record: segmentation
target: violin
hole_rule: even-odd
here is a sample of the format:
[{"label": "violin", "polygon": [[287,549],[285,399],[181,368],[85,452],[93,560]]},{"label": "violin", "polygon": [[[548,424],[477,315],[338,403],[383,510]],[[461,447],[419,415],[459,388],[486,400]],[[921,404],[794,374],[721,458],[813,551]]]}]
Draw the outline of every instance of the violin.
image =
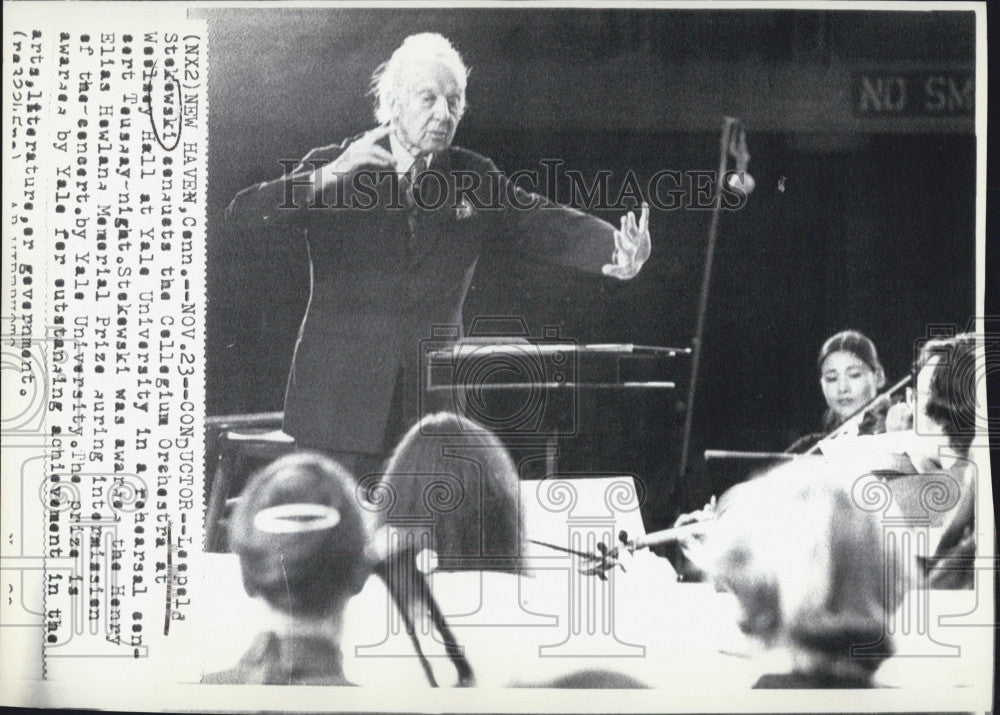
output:
[{"label": "violin", "polygon": [[[678,542],[705,531],[708,524],[713,521],[714,516],[707,516],[702,520],[650,533],[631,540],[624,529],[618,533],[618,546],[610,548],[601,541],[596,546],[596,552],[586,552],[541,541],[529,539],[532,543],[565,553],[575,555],[593,564],[579,569],[580,574],[597,576],[603,581],[607,580],[606,573],[617,566],[625,570],[619,559],[624,552],[631,554],[646,548]],[[706,516],[713,513],[706,511]]]},{"label": "violin", "polygon": [[844,437],[857,437],[859,428],[869,415],[885,406],[886,402],[892,395],[908,385],[913,379],[913,375],[907,375],[882,393],[878,394],[845,420],[844,422],[824,436],[812,447],[803,454],[812,455],[823,453],[825,447],[833,440]]}]

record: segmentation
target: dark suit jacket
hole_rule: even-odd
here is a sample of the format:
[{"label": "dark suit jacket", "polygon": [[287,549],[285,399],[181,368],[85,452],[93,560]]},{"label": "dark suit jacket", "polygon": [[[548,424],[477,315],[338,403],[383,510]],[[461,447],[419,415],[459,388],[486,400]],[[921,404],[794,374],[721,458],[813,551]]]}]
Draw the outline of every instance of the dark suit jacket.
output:
[{"label": "dark suit jacket", "polygon": [[966,473],[971,467],[969,462],[959,461],[947,471],[962,485],[959,500],[945,524],[945,529],[932,557],[925,559],[923,565],[928,577],[928,587],[938,589],[975,588],[976,546],[975,511],[976,483],[974,479],[967,478]]},{"label": "dark suit jacket", "polygon": [[[381,454],[392,448],[394,412],[399,413],[401,391],[411,420],[416,410],[421,340],[431,338],[432,325],[461,325],[462,306],[480,253],[486,242],[497,242],[533,257],[596,273],[612,258],[614,226],[580,211],[557,205],[512,186],[489,159],[457,146],[434,156],[430,175],[419,182],[422,208],[417,210],[416,229],[412,234],[394,172],[357,174],[340,194],[330,191],[316,198],[300,180],[316,167],[336,158],[351,142],[314,149],[286,176],[239,192],[226,212],[249,232],[257,232],[266,224],[287,226],[289,234],[306,238],[311,266],[311,297],[299,333],[286,393],[284,427],[300,444],[329,450]],[[310,208],[318,198],[330,208]],[[455,187],[476,185],[463,195]]]}]

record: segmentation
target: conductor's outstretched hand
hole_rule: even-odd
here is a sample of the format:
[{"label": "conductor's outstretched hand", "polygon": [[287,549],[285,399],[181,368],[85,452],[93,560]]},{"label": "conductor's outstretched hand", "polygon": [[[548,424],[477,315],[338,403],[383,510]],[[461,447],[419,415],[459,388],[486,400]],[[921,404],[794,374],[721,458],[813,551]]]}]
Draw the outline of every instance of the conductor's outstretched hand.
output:
[{"label": "conductor's outstretched hand", "polygon": [[602,271],[605,275],[612,276],[621,280],[628,280],[638,274],[651,252],[651,243],[649,231],[649,204],[643,203],[640,217],[637,223],[632,210],[622,217],[620,230],[614,232],[615,248],[612,257],[612,262],[603,266]]}]

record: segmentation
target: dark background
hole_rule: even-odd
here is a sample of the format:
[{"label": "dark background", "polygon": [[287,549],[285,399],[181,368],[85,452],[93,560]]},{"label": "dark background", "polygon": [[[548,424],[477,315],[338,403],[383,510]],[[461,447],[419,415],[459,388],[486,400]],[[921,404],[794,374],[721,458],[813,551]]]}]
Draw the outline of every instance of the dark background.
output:
[{"label": "dark background", "polygon": [[[975,313],[975,136],[971,117],[859,117],[852,109],[852,72],[972,69],[974,62],[974,23],[970,13],[556,10],[206,10],[211,22],[207,381],[208,415],[280,410],[294,340],[309,291],[304,245],[231,232],[222,221],[222,211],[239,188],[279,175],[281,159],[297,159],[311,147],[331,143],[373,126],[367,87],[371,73],[409,33],[432,30],[450,37],[470,67],[468,110],[454,142],[492,158],[504,170],[539,169],[541,159],[559,159],[588,176],[607,168],[618,183],[629,168],[642,179],[661,169],[715,169],[723,115],[744,119],[757,189],[743,209],[722,215],[694,418],[692,481],[668,508],[696,504],[720,486],[703,474],[703,449],[781,450],[799,434],[816,430],[824,407],[814,357],[826,336],[850,326],[874,338],[891,382],[908,372],[918,340],[937,324],[964,327]],[[621,283],[502,255],[484,254],[465,308],[467,324],[477,315],[521,315],[534,335],[552,324],[573,340],[688,346],[694,333],[711,213],[681,209],[651,214],[652,257],[636,280]],[[680,388],[675,394],[581,396],[580,436],[561,445],[561,463],[567,471],[631,470],[664,495],[674,485],[689,362],[663,366]],[[616,223],[621,211],[595,212]]]}]

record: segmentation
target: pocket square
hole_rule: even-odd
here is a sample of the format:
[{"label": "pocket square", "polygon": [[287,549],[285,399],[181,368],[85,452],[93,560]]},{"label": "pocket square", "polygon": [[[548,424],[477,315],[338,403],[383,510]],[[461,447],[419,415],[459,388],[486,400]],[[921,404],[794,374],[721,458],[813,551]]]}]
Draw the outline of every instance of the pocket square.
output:
[{"label": "pocket square", "polygon": [[475,212],[473,205],[466,199],[462,199],[462,200],[455,210],[456,219],[461,220],[471,218]]}]

